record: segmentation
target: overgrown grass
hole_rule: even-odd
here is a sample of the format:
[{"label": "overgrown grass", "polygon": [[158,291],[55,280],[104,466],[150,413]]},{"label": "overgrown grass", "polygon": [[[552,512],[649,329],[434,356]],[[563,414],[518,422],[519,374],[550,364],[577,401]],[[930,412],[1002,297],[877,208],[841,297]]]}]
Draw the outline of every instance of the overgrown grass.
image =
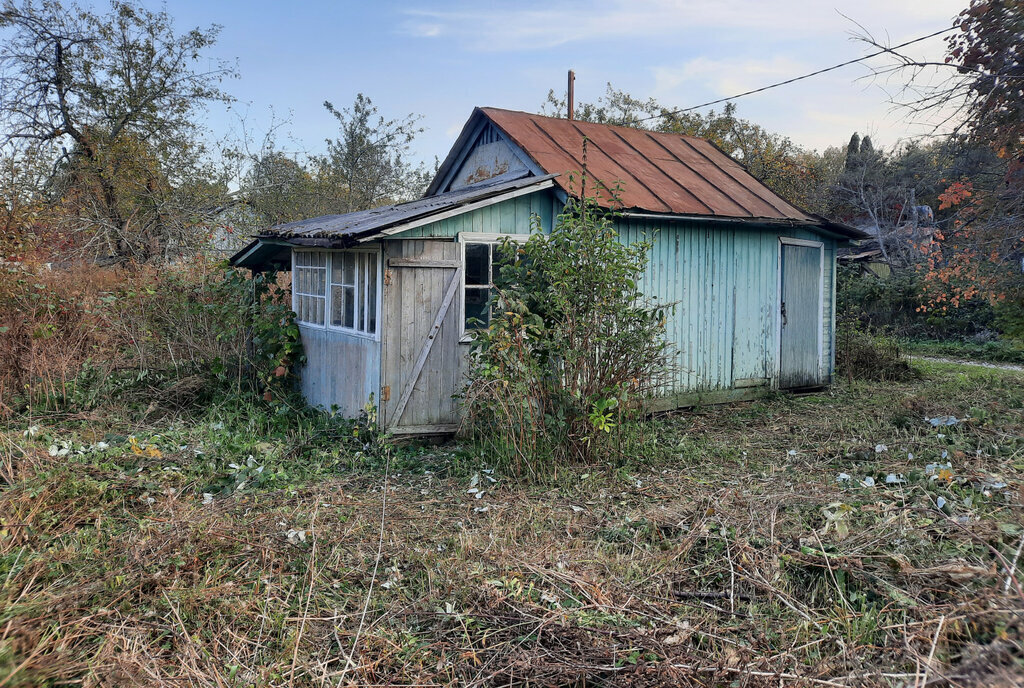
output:
[{"label": "overgrown grass", "polygon": [[916,376],[914,370],[904,358],[899,342],[893,338],[865,329],[854,323],[846,322],[840,327],[836,341],[836,374],[849,380],[859,379],[881,381],[901,381],[910,379]]},{"label": "overgrown grass", "polygon": [[912,355],[943,357],[959,359],[984,361],[998,363],[1024,364],[1024,342],[1008,339],[1001,339],[980,343],[976,343],[953,340],[949,341],[923,340],[909,340],[902,343],[904,350]]},{"label": "overgrown grass", "polygon": [[215,686],[356,685],[924,685],[925,677],[964,686],[1017,686],[1022,670],[1024,595],[1013,558],[1024,536],[1024,374],[928,362],[916,365],[922,379],[881,383],[859,380],[819,396],[773,398],[662,417],[652,424],[659,451],[618,461],[567,468],[550,481],[524,485],[492,469],[487,456],[470,446],[388,447],[367,437],[365,427],[312,413],[214,395],[201,405],[149,412],[143,400],[94,410],[11,417],[0,438],[4,486],[0,494],[0,681],[8,685],[205,685]]}]

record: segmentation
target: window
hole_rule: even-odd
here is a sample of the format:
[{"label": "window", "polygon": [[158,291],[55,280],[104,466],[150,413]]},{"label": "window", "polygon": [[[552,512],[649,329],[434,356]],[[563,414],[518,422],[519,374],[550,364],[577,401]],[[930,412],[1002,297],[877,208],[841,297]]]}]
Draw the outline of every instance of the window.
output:
[{"label": "window", "polygon": [[332,254],[331,289],[331,326],[371,334],[376,334],[377,306],[377,257],[376,253],[360,252],[343,252]]},{"label": "window", "polygon": [[293,251],[293,308],[300,323],[372,335],[377,334],[378,310],[378,253],[366,251]]},{"label": "window", "polygon": [[299,322],[323,326],[326,309],[326,288],[328,256],[327,252],[313,251],[295,251],[293,255],[293,309]]},{"label": "window", "polygon": [[484,328],[489,324],[491,314],[489,305],[494,278],[501,266],[498,244],[493,242],[483,243],[465,243],[464,301],[464,330]]}]

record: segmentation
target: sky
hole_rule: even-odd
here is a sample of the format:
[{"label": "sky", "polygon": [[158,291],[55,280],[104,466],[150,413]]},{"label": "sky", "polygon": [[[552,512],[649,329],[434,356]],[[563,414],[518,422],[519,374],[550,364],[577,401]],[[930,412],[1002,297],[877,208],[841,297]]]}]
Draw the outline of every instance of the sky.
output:
[{"label": "sky", "polygon": [[[145,0],[147,7],[168,9],[179,30],[221,24],[221,37],[208,55],[234,62],[241,76],[224,84],[237,101],[229,111],[210,110],[206,123],[215,135],[244,129],[258,139],[276,122],[286,122],[278,131],[279,146],[287,150],[318,152],[338,130],[323,101],[346,107],[362,92],[390,119],[416,113],[425,132],[414,143],[413,156],[421,160],[443,159],[475,105],[538,112],[550,89],[564,93],[568,68],[576,71],[576,101],[592,101],[603,95],[608,83],[642,100],[652,96],[665,106],[686,107],[731,95],[862,56],[876,50],[854,36],[867,34],[892,45],[949,27],[967,0],[623,0],[484,2],[299,1],[171,0],[164,5]],[[857,64],[794,84],[736,100],[738,114],[813,150],[846,143],[853,131],[870,134],[877,145],[892,146],[902,139],[933,132],[928,122],[908,122],[908,113],[890,103],[901,92],[902,80],[873,77],[868,66]],[[945,42],[939,37],[908,48],[914,56],[941,61]]]}]

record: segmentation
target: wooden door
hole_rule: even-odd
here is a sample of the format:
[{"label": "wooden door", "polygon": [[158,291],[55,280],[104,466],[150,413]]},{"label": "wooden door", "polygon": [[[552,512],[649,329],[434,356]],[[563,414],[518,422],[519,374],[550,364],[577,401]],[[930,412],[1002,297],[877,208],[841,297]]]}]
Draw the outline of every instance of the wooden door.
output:
[{"label": "wooden door", "polygon": [[781,301],[780,308],[781,324],[780,337],[781,341],[779,387],[784,388],[814,387],[822,385],[821,370],[822,278],[822,245],[812,242],[797,244],[785,243],[781,244]]},{"label": "wooden door", "polygon": [[429,434],[455,431],[458,420],[458,407],[453,395],[459,391],[461,368],[459,343],[462,276],[463,269],[459,244],[452,241],[422,240],[387,241],[385,247],[383,304],[381,422],[388,431],[397,434]]}]

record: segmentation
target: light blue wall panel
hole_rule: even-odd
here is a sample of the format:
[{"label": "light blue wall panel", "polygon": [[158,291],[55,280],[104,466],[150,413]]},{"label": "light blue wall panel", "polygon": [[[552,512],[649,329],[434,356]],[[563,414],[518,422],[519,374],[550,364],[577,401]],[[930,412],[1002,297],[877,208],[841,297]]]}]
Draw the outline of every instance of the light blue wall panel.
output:
[{"label": "light blue wall panel", "polygon": [[463,232],[524,234],[530,232],[532,218],[535,214],[539,217],[545,231],[549,231],[555,222],[556,201],[552,192],[547,189],[503,201],[394,235],[391,239],[434,238],[452,238]]},{"label": "light blue wall panel", "polygon": [[310,405],[330,410],[332,406],[337,406],[339,414],[345,417],[357,417],[369,399],[370,394],[378,395],[380,387],[380,342],[367,338],[321,328],[300,325],[300,334],[307,362],[300,371],[300,387],[303,395]]},{"label": "light blue wall panel", "polygon": [[824,242],[822,381],[829,382],[833,365],[834,241],[806,230],[782,231],[711,222],[660,222],[625,218],[617,222],[621,242],[629,244],[653,235],[654,243],[649,254],[649,267],[640,287],[648,297],[673,308],[666,332],[676,351],[670,394],[682,394],[775,384],[779,371],[778,308],[780,235]]}]

